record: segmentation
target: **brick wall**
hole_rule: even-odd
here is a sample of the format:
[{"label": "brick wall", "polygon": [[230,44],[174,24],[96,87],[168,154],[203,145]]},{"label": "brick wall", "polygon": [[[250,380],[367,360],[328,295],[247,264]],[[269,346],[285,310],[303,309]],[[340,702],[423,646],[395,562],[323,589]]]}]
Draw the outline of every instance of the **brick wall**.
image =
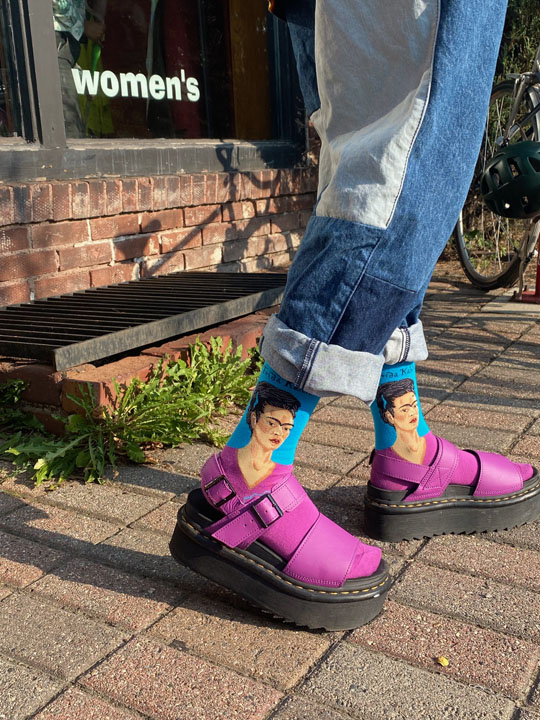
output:
[{"label": "brick wall", "polygon": [[315,201],[316,167],[279,170],[266,170],[248,173],[215,173],[135,178],[0,185],[0,306],[4,306],[145,277],[192,269],[250,272],[284,265],[291,259],[300,241]]}]

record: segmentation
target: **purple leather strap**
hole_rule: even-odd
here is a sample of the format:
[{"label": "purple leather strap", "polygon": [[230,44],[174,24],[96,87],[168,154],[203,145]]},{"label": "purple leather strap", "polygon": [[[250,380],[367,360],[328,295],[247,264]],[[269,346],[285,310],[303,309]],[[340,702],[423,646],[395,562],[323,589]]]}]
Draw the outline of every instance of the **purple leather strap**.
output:
[{"label": "purple leather strap", "polygon": [[[203,492],[210,503],[222,510],[226,507],[231,508],[225,516],[210,526],[206,530],[210,535],[229,547],[246,547],[259,537],[287,512],[294,510],[307,496],[306,492],[291,473],[268,492],[245,505],[236,494],[232,497],[227,497],[231,484],[222,473],[213,479],[203,478]],[[222,467],[219,458],[215,457],[215,470],[220,471]]]},{"label": "purple leather strap", "polygon": [[315,585],[322,584],[333,587],[341,587],[347,578],[353,562],[357,554],[362,551],[363,547],[359,540],[351,535],[324,515],[320,514],[317,520],[302,541],[284,569],[284,573],[301,581]]},{"label": "purple leather strap", "polygon": [[393,479],[398,479],[419,485],[403,502],[411,502],[440,496],[452,481],[459,460],[458,449],[452,444],[442,438],[437,438],[438,446],[436,455],[431,465],[427,466],[415,464],[399,458],[376,452],[371,469],[375,475],[388,476]]},{"label": "purple leather strap", "polygon": [[474,496],[499,496],[504,493],[515,493],[522,489],[523,483],[521,474],[515,464],[505,457],[497,454],[478,451],[470,451],[478,456],[480,463],[480,472],[478,481],[474,492]]}]

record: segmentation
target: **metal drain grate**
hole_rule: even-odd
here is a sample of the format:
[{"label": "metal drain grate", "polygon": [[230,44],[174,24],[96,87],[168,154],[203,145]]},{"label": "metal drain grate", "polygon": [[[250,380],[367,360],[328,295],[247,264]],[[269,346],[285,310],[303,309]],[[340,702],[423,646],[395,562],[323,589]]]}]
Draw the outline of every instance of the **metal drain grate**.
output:
[{"label": "metal drain grate", "polygon": [[23,305],[8,307],[0,311],[0,355],[43,360],[60,370],[100,359],[220,323],[281,302],[287,274],[181,272],[161,277],[148,278],[119,285],[88,290]]}]

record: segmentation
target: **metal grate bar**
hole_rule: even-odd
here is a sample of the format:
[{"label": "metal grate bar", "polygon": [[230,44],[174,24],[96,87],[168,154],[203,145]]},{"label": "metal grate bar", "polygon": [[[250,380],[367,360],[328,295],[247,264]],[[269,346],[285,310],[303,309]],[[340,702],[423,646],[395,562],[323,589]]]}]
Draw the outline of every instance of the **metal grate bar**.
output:
[{"label": "metal grate bar", "polygon": [[93,289],[18,306],[11,306],[0,310],[0,354],[35,359],[53,363],[58,371],[86,362],[90,362],[230,320],[280,302],[286,279],[285,274],[183,272],[161,277],[148,278],[119,285]]}]

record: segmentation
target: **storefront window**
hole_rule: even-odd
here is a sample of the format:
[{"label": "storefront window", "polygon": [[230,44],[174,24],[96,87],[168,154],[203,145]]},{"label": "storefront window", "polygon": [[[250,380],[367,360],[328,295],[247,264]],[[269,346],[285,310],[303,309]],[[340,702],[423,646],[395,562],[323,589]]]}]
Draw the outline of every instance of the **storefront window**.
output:
[{"label": "storefront window", "polygon": [[62,89],[66,137],[139,138],[233,138],[247,140],[264,140],[272,137],[266,3],[261,0],[92,0],[52,0]]},{"label": "storefront window", "polygon": [[13,91],[13,76],[12,55],[7,31],[8,27],[4,12],[4,8],[0,8],[0,138],[13,136],[19,134],[19,128],[14,109],[15,99]]}]

